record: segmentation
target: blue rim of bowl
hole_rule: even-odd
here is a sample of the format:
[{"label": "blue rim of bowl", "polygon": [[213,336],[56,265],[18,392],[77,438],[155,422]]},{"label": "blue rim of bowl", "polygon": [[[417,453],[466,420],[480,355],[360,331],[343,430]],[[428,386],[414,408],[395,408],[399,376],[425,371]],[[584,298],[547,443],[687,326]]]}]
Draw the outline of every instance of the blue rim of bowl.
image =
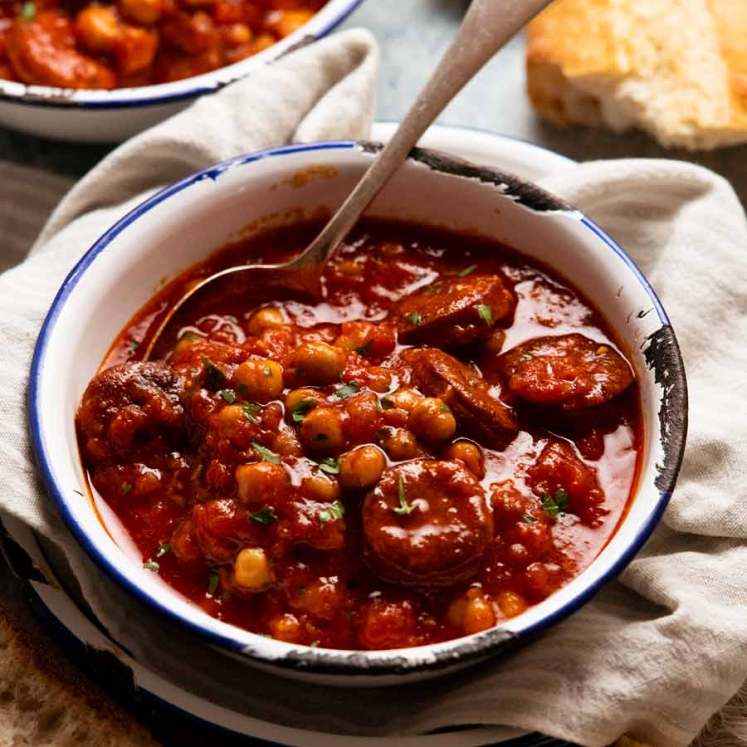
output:
[{"label": "blue rim of bowl", "polygon": [[[652,533],[668,504],[675,485],[684,450],[687,427],[687,389],[684,366],[668,316],[651,285],[626,251],[595,223],[563,201],[526,181],[496,169],[477,166],[437,151],[417,148],[409,158],[439,170],[430,158],[434,156],[445,172],[465,176],[483,175],[497,184],[510,185],[513,190],[525,190],[530,200],[541,196],[549,210],[575,213],[583,225],[617,255],[633,274],[651,300],[661,324],[660,330],[667,330],[671,354],[668,373],[670,389],[680,394],[677,400],[683,410],[677,423],[673,450],[667,453],[657,501],[637,534],[604,574],[579,591],[572,599],[535,622],[509,634],[499,626],[475,636],[451,641],[448,649],[414,663],[392,652],[377,662],[377,652],[341,651],[289,645],[288,653],[280,659],[263,656],[247,646],[246,641],[208,629],[172,609],[158,597],[144,590],[117,567],[106,559],[72,515],[62,491],[55,481],[50,456],[43,440],[41,409],[38,405],[39,387],[48,337],[64,304],[87,269],[115,238],[133,222],[165,200],[203,180],[216,180],[228,170],[265,159],[306,152],[355,149],[371,153],[382,146],[354,141],[330,141],[286,146],[237,156],[197,172],[163,189],[136,207],[111,227],[87,250],[62,283],[43,322],[35,347],[30,370],[27,398],[32,445],[45,488],[71,532],[90,557],[117,583],[142,603],[217,647],[277,669],[289,669],[317,674],[341,674],[371,677],[440,670],[485,658],[492,652],[530,639],[576,611],[625,568]],[[430,646],[407,649],[411,658],[418,651],[427,652]]]},{"label": "blue rim of bowl", "polygon": [[[17,95],[8,93],[0,89],[0,101],[13,102],[27,106],[66,109],[93,109],[98,110],[119,109],[160,105],[199,97],[216,91],[251,74],[253,70],[264,64],[270,64],[296,49],[325,37],[338,26],[362,4],[365,0],[348,0],[347,4],[340,8],[338,13],[331,17],[325,25],[311,33],[304,33],[303,26],[288,39],[296,38],[290,44],[282,45],[273,56],[271,51],[281,44],[283,40],[268,48],[267,58],[253,57],[183,81],[185,85],[191,80],[213,76],[215,80],[169,94],[120,98],[117,92],[139,90],[134,88],[114,89],[103,100],[80,101],[76,99],[86,94],[85,89],[60,89],[44,86],[25,86],[26,91]],[[234,74],[223,80],[218,77],[232,67],[237,68]],[[155,84],[143,87],[143,89],[157,89],[170,84]],[[36,93],[37,90],[44,91],[61,91],[58,95],[47,93]],[[72,94],[77,98],[64,98]]]}]

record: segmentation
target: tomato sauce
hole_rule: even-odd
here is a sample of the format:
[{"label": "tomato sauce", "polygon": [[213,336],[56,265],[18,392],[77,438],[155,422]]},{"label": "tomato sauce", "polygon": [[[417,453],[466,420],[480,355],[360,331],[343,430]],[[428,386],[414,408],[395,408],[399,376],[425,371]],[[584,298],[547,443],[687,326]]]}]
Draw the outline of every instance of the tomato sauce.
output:
[{"label": "tomato sauce", "polygon": [[301,224],[230,244],[167,285],[125,326],[84,395],[76,418],[82,457],[97,495],[109,507],[140,553],[145,567],[209,614],[233,625],[290,642],[341,649],[388,649],[447,640],[487,629],[545,599],[584,570],[611,538],[634,492],[642,440],[639,394],[634,374],[602,316],[559,274],[489,241],[410,225],[373,221],[360,223],[324,272],[324,297],[319,303],[275,293],[265,297],[229,294],[220,287],[183,321],[179,334],[160,343],[150,363],[139,356],[168,308],[191,283],[221,268],[249,261],[281,262],[303,248],[319,226]]},{"label": "tomato sauce", "polygon": [[326,4],[326,0],[117,0],[113,2],[88,2],[77,0],[4,0],[0,5],[0,77],[30,84],[79,89],[108,89],[170,82],[202,74],[237,62],[260,52],[302,27]]}]

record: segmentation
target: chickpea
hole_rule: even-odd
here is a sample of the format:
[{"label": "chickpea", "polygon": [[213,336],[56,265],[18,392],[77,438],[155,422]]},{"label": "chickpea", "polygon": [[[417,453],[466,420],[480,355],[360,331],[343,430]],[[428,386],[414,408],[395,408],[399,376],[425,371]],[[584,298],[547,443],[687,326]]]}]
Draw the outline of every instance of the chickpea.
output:
[{"label": "chickpea", "polygon": [[271,619],[269,623],[269,629],[273,638],[291,643],[300,643],[302,635],[302,628],[300,623],[296,616],[290,613],[286,613]]},{"label": "chickpea", "polygon": [[123,15],[142,25],[150,25],[154,24],[160,19],[163,12],[163,0],[119,0],[119,7]]},{"label": "chickpea", "polygon": [[474,474],[477,478],[481,479],[485,476],[485,471],[483,455],[481,449],[475,444],[466,440],[458,440],[451,444],[446,452],[446,458],[453,460],[458,460],[464,463],[468,470]]},{"label": "chickpea", "polygon": [[246,397],[263,403],[278,398],[281,394],[284,386],[283,379],[283,366],[272,360],[257,357],[248,359],[239,366],[235,373],[235,379],[238,384],[246,387]]},{"label": "chickpea", "polygon": [[275,44],[276,40],[271,34],[263,33],[256,37],[252,45],[252,50],[254,54],[256,54],[267,49]]},{"label": "chickpea", "polygon": [[301,425],[300,432],[301,441],[308,447],[315,450],[329,452],[339,451],[344,443],[341,417],[340,413],[334,408],[326,406],[320,406],[311,411],[304,419]]},{"label": "chickpea", "polygon": [[[285,321],[281,309],[274,307],[265,307],[258,310],[252,314],[247,326],[247,332],[253,336],[260,336],[266,329],[273,329],[284,326]],[[243,24],[234,24],[234,26],[243,26]],[[250,36],[246,39],[249,41]]]},{"label": "chickpea", "polygon": [[244,412],[241,405],[229,405],[222,408],[217,414],[214,421],[220,430],[229,430],[245,421]]},{"label": "chickpea", "polygon": [[444,441],[451,438],[456,430],[456,420],[450,409],[442,399],[429,397],[420,401],[412,410],[409,421],[409,426],[419,438],[430,441]]},{"label": "chickpea", "polygon": [[[224,30],[224,38],[229,46],[234,47],[239,47],[244,46],[250,43],[252,38],[252,32],[249,26],[243,23],[233,23]],[[259,311],[280,311],[277,309],[267,308]],[[252,329],[250,320],[249,330],[250,334],[256,334]],[[283,324],[282,314],[280,314],[280,324]],[[278,315],[272,315],[276,321]],[[279,326],[277,323],[270,326]],[[256,316],[261,312],[257,312],[254,316]],[[263,321],[258,320],[263,325]]]},{"label": "chickpea", "polygon": [[447,615],[452,625],[461,629],[467,634],[473,634],[494,626],[497,621],[496,614],[490,601],[478,587],[467,590],[466,594],[454,601],[450,606]]},{"label": "chickpea", "polygon": [[276,435],[273,440],[272,450],[282,456],[303,456],[303,451],[295,432],[292,428],[284,425]]},{"label": "chickpea", "polygon": [[409,430],[402,428],[385,428],[380,436],[380,443],[382,447],[393,461],[402,461],[414,458],[421,454],[421,449],[415,437]]},{"label": "chickpea", "polygon": [[256,463],[241,465],[236,468],[235,475],[238,486],[239,499],[244,503],[255,503],[267,500],[280,492],[287,486],[288,477],[282,466],[269,462],[264,461]]},{"label": "chickpea", "polygon": [[498,328],[493,331],[488,339],[484,344],[484,350],[488,353],[496,355],[500,354],[503,348],[506,336],[505,330]]},{"label": "chickpea", "polygon": [[390,372],[385,368],[377,366],[372,366],[367,369],[366,380],[368,387],[374,391],[381,393],[385,393],[390,389],[392,377]]},{"label": "chickpea", "polygon": [[311,10],[288,10],[282,11],[280,17],[273,25],[273,30],[282,38],[291,34],[297,30],[311,19],[314,13]]},{"label": "chickpea", "polygon": [[405,387],[401,387],[388,397],[395,405],[396,407],[404,410],[409,413],[412,412],[417,404],[425,398],[415,389]]},{"label": "chickpea", "polygon": [[523,597],[518,593],[511,591],[502,591],[498,597],[498,604],[503,614],[508,618],[514,617],[520,614],[526,610],[528,605]]},{"label": "chickpea", "polygon": [[320,472],[315,473],[303,479],[302,486],[312,499],[322,502],[333,502],[339,498],[340,492],[340,485],[337,480]]},{"label": "chickpea", "polygon": [[291,416],[298,411],[305,410],[309,411],[321,403],[323,398],[320,392],[311,388],[306,387],[292,390],[286,395],[285,402],[285,406],[286,412]]},{"label": "chickpea", "polygon": [[361,446],[348,453],[341,459],[340,470],[340,482],[344,488],[354,490],[360,489],[365,490],[373,487],[379,480],[386,465],[386,460],[381,450],[374,446]]},{"label": "chickpea", "polygon": [[240,551],[234,563],[234,583],[243,590],[257,592],[264,590],[274,582],[274,576],[270,562],[262,548],[247,548]]},{"label": "chickpea", "polygon": [[299,377],[318,385],[324,385],[338,382],[345,366],[347,355],[345,351],[320,340],[312,340],[304,343],[296,350],[293,361]]},{"label": "chickpea", "polygon": [[121,33],[120,24],[115,8],[108,6],[88,6],[79,12],[76,19],[76,30],[82,45],[92,52],[111,52],[119,40]]}]

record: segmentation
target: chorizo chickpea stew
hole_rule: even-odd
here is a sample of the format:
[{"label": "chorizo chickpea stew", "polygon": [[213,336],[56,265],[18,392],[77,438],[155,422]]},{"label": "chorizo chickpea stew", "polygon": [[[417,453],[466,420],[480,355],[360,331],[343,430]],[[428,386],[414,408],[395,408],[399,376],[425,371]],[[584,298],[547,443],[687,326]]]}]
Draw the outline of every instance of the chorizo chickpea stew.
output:
[{"label": "chorizo chickpea stew", "polygon": [[[319,226],[291,211],[302,196],[310,216],[335,203],[370,160],[370,151],[350,143],[284,149],[206,172],[168,190],[125,219],[96,244],[85,267],[73,273],[40,341],[32,414],[43,471],[60,505],[59,482],[47,445],[44,399],[57,385],[42,360],[61,353],[58,327],[69,330],[77,303],[116,307],[122,321],[102,319],[94,331],[75,331],[101,352],[116,337],[98,372],[89,352],[86,378],[73,374],[79,444],[97,510],[110,535],[94,528],[89,500],[78,495],[62,499],[63,513],[83,544],[120,580],[189,624],[258,657],[294,667],[337,666],[334,649],[368,651],[365,662],[403,665],[385,651],[418,651],[415,669],[470,659],[502,645],[515,632],[539,630],[573,609],[634,554],[669,497],[659,467],[670,459],[660,437],[661,395],[646,361],[647,339],[661,329],[670,334],[657,301],[652,314],[631,313],[656,299],[620,252],[592,249],[600,237],[563,204],[508,177],[500,185],[458,174],[459,162],[411,159],[360,226],[326,270],[324,302],[274,295],[230,298],[217,291],[147,363],[138,359],[167,304],[199,277],[249,258],[276,262],[301,249]],[[142,284],[146,256],[158,276],[166,264],[197,263],[148,299]],[[273,207],[295,219],[288,226],[229,240]],[[442,228],[428,227],[427,206],[408,198],[417,184],[443,205]],[[175,235],[191,236],[181,259],[162,252]],[[143,306],[122,329],[124,312]],[[543,246],[555,234],[558,253]],[[320,162],[337,164],[331,173],[318,168]],[[464,635],[476,643],[454,647]],[[292,178],[316,170],[318,178]]]},{"label": "chorizo chickpea stew", "polygon": [[186,323],[178,340],[151,362],[138,362],[138,353],[161,309],[170,306],[195,279],[244,261],[280,262],[306,245],[319,226],[283,230],[228,247],[159,293],[127,326],[83,396],[77,418],[82,457],[92,482],[142,553],[144,565],[212,615],[243,628],[289,642],[343,649],[388,649],[427,644],[485,630],[547,597],[586,567],[614,531],[635,484],[640,437],[639,399],[632,369],[614,343],[603,320],[570,285],[546,269],[465,236],[452,236],[398,224],[361,224],[324,273],[325,297],[319,304],[279,299],[257,308],[250,299],[214,296]]},{"label": "chorizo chickpea stew", "polygon": [[70,0],[11,0],[0,5],[0,78],[36,85],[78,89],[107,89],[165,83],[195,76],[238,62],[262,51],[303,26],[325,5],[326,0],[118,0],[110,2],[74,2]]}]

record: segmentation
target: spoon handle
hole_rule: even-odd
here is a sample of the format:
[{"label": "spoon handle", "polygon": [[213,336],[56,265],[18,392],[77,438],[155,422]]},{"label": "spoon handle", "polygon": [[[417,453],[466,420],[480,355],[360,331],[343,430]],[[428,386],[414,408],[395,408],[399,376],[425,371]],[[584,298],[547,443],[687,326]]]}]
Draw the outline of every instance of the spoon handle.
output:
[{"label": "spoon handle", "polygon": [[381,151],[350,195],[305,252],[297,261],[299,265],[309,268],[322,266],[329,255],[346,236],[381,189],[402,164],[427,129],[455,96],[508,40],[553,0],[473,0],[454,41],[445,53],[431,78],[385,148]]}]

